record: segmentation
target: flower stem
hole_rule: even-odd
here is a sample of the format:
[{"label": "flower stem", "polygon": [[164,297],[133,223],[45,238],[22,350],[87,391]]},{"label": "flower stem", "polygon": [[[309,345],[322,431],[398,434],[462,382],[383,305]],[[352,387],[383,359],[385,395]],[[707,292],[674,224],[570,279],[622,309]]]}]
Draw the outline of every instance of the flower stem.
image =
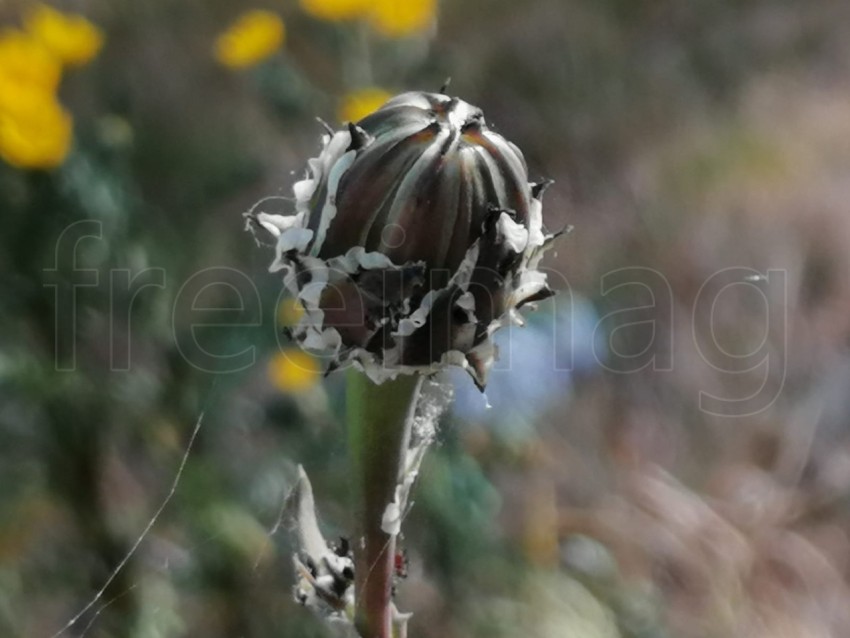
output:
[{"label": "flower stem", "polygon": [[352,462],[355,514],[357,532],[354,545],[355,559],[355,596],[356,604],[355,625],[362,638],[392,638],[391,591],[394,567],[395,537],[382,530],[382,519],[387,506],[392,500],[401,474],[410,437],[412,418],[422,381],[421,375],[401,375],[397,379],[376,385],[360,372],[350,371],[348,379],[347,406],[350,447]]}]

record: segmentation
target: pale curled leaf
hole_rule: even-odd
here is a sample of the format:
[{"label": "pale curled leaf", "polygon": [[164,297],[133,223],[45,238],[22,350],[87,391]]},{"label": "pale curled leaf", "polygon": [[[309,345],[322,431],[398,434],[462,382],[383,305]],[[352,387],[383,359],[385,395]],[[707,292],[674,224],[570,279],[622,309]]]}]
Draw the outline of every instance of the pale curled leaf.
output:
[{"label": "pale curled leaf", "polygon": [[319,529],[315,508],[312,486],[302,466],[298,465],[298,481],[287,498],[286,511],[296,531],[300,549],[317,562],[321,560],[323,556],[329,552],[328,546]]},{"label": "pale curled leaf", "polygon": [[285,515],[297,538],[299,553],[292,557],[297,580],[295,591],[296,600],[313,611],[321,618],[333,626],[340,636],[356,636],[351,621],[354,609],[353,562],[347,553],[334,551],[326,541],[319,529],[312,486],[302,466],[298,466],[298,481],[288,496],[285,506]]}]

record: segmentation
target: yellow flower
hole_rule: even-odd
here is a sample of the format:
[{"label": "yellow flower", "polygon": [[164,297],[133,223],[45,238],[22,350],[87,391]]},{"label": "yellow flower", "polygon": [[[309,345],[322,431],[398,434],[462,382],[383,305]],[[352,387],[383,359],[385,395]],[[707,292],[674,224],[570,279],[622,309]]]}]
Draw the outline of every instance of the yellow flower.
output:
[{"label": "yellow flower", "polygon": [[56,167],[63,162],[69,151],[72,137],[72,119],[52,95],[35,91],[23,92],[18,93],[18,99],[16,103],[7,102],[0,110],[0,157],[9,164],[18,168],[33,169],[47,169]]},{"label": "yellow flower", "polygon": [[288,297],[279,304],[277,310],[277,319],[279,327],[293,327],[299,322],[304,313],[304,308],[299,300],[293,297]]},{"label": "yellow flower", "polygon": [[318,383],[321,377],[321,372],[317,360],[312,356],[297,348],[291,348],[276,354],[269,363],[268,372],[270,380],[275,387],[282,391],[294,393],[306,390]]},{"label": "yellow flower", "polygon": [[436,16],[437,6],[436,0],[374,0],[371,4],[369,19],[372,26],[376,31],[387,37],[404,37],[426,29],[433,24]]},{"label": "yellow flower", "polygon": [[243,14],[217,39],[214,51],[216,59],[225,66],[236,69],[245,68],[255,65],[268,57],[280,48],[285,38],[285,28],[282,19],[273,12],[261,10],[252,10]]},{"label": "yellow flower", "polygon": [[330,21],[346,20],[357,17],[365,13],[371,5],[371,0],[301,0],[300,4],[305,11],[317,18]]},{"label": "yellow flower", "polygon": [[13,29],[7,29],[0,32],[0,102],[6,99],[15,99],[13,94],[19,91],[38,90],[46,92],[55,92],[61,77],[61,64],[41,43],[25,32]]},{"label": "yellow flower", "polygon": [[379,88],[366,88],[348,94],[343,99],[338,112],[339,119],[343,122],[356,122],[370,114],[382,106],[386,101],[390,99],[391,94],[384,90]]},{"label": "yellow flower", "polygon": [[82,65],[90,61],[101,49],[103,42],[103,35],[100,29],[82,16],[74,14],[66,14],[44,4],[37,4],[24,18],[26,29],[63,63],[72,66]]},{"label": "yellow flower", "polygon": [[0,157],[10,165],[20,168],[48,169],[62,164],[70,148],[72,133],[72,119],[57,101],[55,93],[61,76],[61,65],[59,60],[39,41],[29,34],[18,30],[5,30],[0,35]]}]

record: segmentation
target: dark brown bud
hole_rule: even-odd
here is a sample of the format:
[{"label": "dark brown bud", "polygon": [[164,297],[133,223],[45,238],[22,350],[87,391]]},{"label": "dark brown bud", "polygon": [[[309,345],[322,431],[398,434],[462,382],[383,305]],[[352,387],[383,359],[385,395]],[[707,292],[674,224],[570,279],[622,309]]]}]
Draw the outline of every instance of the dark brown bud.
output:
[{"label": "dark brown bud", "polygon": [[284,270],[286,287],[301,299],[307,312],[292,334],[304,347],[333,352],[334,364],[352,360],[377,381],[400,373],[429,372],[449,363],[464,366],[482,388],[495,353],[489,336],[502,324],[519,320],[516,308],[552,294],[536,265],[553,237],[543,231],[541,195],[549,183],[529,184],[525,160],[516,146],[488,128],[480,109],[448,95],[415,92],[396,96],[371,115],[323,138],[323,153],[309,162],[307,178],[295,184],[296,210],[292,216],[250,214],[251,220],[277,237],[277,255],[271,270]]}]

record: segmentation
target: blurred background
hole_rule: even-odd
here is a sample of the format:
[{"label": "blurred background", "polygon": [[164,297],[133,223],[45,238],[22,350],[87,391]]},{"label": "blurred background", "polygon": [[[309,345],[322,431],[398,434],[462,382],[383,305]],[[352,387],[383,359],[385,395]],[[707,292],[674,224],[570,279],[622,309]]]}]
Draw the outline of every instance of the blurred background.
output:
[{"label": "blurred background", "polygon": [[[288,210],[290,189],[319,148],[320,118],[332,126],[368,113],[395,91],[438,89],[451,77],[449,92],[483,108],[489,123],[523,149],[533,177],[553,177],[543,211],[549,228],[574,227],[545,261],[559,296],[530,317],[529,326],[500,334],[503,356],[485,398],[457,374],[456,401],[423,468],[404,536],[410,576],[398,586],[399,608],[413,612],[412,637],[486,636],[667,638],[847,636],[850,625],[850,351],[850,4],[840,0],[523,0],[256,0],[91,0],[42,5],[0,1],[0,623],[0,635],[12,637],[327,636],[328,630],[292,600],[291,543],[278,515],[301,462],[312,478],[327,536],[344,535],[350,527],[342,377],[320,378],[321,363],[292,349],[280,333],[298,314],[266,267],[271,258],[244,232],[242,214],[265,197],[264,210]],[[205,414],[181,473],[177,475],[200,414]]]}]

